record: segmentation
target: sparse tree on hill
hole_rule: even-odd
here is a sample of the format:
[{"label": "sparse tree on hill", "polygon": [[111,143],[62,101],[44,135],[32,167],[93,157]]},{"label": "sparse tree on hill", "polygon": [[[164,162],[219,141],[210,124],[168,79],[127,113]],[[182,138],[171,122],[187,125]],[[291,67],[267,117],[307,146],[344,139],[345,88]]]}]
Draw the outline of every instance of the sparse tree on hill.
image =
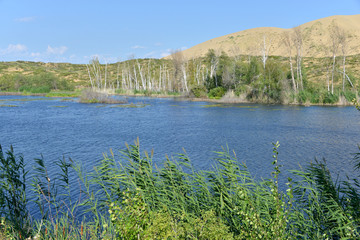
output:
[{"label": "sparse tree on hill", "polygon": [[214,49],[209,49],[207,54],[206,55],[206,61],[209,65],[210,69],[210,74],[209,78],[210,78],[212,82],[213,78],[215,81],[215,87],[218,87],[217,71],[219,63],[219,58],[217,54],[216,54]]},{"label": "sparse tree on hill", "polygon": [[353,85],[350,79],[346,73],[346,59],[348,48],[348,35],[344,29],[339,29],[338,34],[339,43],[341,48],[342,57],[343,61],[342,62],[343,66],[342,79],[342,88],[344,92],[345,90],[345,80],[347,79],[352,87],[353,87]]},{"label": "sparse tree on hill", "polygon": [[100,63],[98,57],[94,56],[92,60],[90,60],[89,64],[85,65],[87,66],[88,73],[90,80],[91,88],[98,91],[106,89],[107,77],[107,65],[106,63],[105,70],[105,77],[103,80],[102,75],[102,68]]},{"label": "sparse tree on hill", "polygon": [[185,60],[183,55],[182,52],[178,51],[176,51],[171,54],[171,57],[174,69],[174,84],[176,84],[179,82],[183,83],[182,84],[182,90],[188,92],[186,66],[186,60]]},{"label": "sparse tree on hill", "polygon": [[338,25],[333,21],[330,27],[331,48],[332,58],[332,66],[331,85],[331,93],[334,94],[334,83],[333,85],[334,80],[335,70],[336,58],[338,50],[340,43],[340,29]]},{"label": "sparse tree on hill", "polygon": [[[297,72],[297,84],[301,83],[300,84],[300,87],[302,91],[303,89],[303,85],[302,66],[302,58],[303,40],[303,36],[302,31],[300,26],[293,28],[293,41],[296,48],[296,54]],[[296,87],[299,88],[299,86]]]},{"label": "sparse tree on hill", "polygon": [[293,43],[291,39],[290,33],[289,32],[285,32],[283,35],[283,41],[282,39],[283,44],[285,44],[288,54],[289,58],[290,67],[292,82],[294,92],[296,93],[297,91],[295,80],[293,67],[292,60],[292,49]]},{"label": "sparse tree on hill", "polygon": [[266,45],[266,35],[264,35],[263,38],[263,42],[261,48],[261,57],[263,65],[264,72],[265,72],[266,64],[266,62],[268,58],[269,52],[269,48],[271,44],[271,40],[270,39],[270,44]]}]

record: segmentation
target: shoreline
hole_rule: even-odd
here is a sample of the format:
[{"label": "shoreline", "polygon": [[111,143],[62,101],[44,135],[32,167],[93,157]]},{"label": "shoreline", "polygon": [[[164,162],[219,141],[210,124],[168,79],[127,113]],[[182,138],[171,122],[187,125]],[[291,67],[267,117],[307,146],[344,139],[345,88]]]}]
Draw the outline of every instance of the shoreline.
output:
[{"label": "shoreline", "polygon": [[188,97],[180,95],[155,95],[135,94],[114,94],[119,96],[134,97],[140,97],[161,98],[176,98],[183,101],[202,102],[218,103],[225,104],[241,104],[239,103],[248,104],[261,104],[268,105],[301,106],[307,107],[314,106],[330,106],[339,107],[352,106],[353,104],[346,101],[342,103],[339,102],[334,104],[316,103],[289,103],[267,102],[255,102],[234,97],[232,98],[211,99],[209,98],[198,98]]},{"label": "shoreline", "polygon": [[[295,103],[297,102],[289,103],[265,102],[260,101],[256,102],[251,101],[238,97],[224,97],[220,99],[200,98],[189,97],[182,95],[176,95],[156,94],[152,94],[148,95],[144,94],[130,94],[125,93],[121,94],[110,94],[116,96],[135,97],[139,97],[162,98],[173,98],[178,99],[184,101],[199,102],[203,102],[227,104],[237,104],[241,103],[246,104],[255,104],[274,105],[305,106],[303,107],[316,106],[330,106],[339,107],[352,106],[353,104],[346,101],[339,102],[334,104],[314,103]],[[47,93],[33,93],[11,92],[0,92],[0,96],[41,96],[46,97]]]},{"label": "shoreline", "polygon": [[30,93],[14,92],[1,92],[0,90],[0,96],[46,96],[46,93]]}]

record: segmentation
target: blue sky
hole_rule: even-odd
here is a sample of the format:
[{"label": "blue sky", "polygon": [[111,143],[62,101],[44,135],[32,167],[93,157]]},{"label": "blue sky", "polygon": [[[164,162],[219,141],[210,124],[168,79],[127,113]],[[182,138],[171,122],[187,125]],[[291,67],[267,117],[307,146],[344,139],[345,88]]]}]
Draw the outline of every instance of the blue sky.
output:
[{"label": "blue sky", "polygon": [[165,0],[133,0],[129,1],[115,0],[88,1],[78,0],[0,0],[0,61],[12,61],[21,60],[51,62],[87,63],[93,56],[99,56],[102,62],[114,62],[132,57],[139,58],[150,57],[161,58],[176,49],[185,49],[210,39],[246,29],[260,27],[272,27],[291,28],[313,20],[334,15],[347,15],[360,14],[360,0],[310,0],[295,1],[285,0],[278,1],[260,0],[255,1],[227,0],[208,1],[198,0],[183,0],[179,1]]}]

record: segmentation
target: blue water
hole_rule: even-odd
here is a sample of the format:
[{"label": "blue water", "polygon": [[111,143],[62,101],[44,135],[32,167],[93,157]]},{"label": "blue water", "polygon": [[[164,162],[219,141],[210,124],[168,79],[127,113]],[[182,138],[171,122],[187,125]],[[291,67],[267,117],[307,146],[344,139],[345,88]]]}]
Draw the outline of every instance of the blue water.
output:
[{"label": "blue water", "polygon": [[[215,152],[221,150],[221,146],[226,146],[235,151],[239,161],[245,162],[254,176],[258,178],[268,178],[272,169],[272,142],[280,141],[279,162],[283,165],[283,169],[298,169],[300,165],[305,166],[316,158],[326,158],[331,171],[335,174],[355,176],[351,154],[358,151],[357,145],[360,141],[360,113],[353,107],[327,107],[313,106],[309,107],[273,105],[243,104],[220,104],[184,101],[168,98],[158,99],[142,97],[136,98],[128,98],[129,103],[146,104],[138,108],[125,108],[112,105],[90,104],[81,104],[75,99],[64,101],[65,98],[51,98],[16,96],[0,96],[0,142],[5,150],[12,144],[16,153],[23,153],[28,169],[33,166],[33,159],[44,155],[50,175],[57,171],[53,163],[64,156],[82,163],[86,171],[90,171],[102,159],[102,155],[112,149],[115,153],[125,147],[125,142],[131,143],[139,136],[142,150],[154,151],[154,161],[159,164],[165,159],[165,155],[173,156],[186,150],[196,169],[211,169]],[[1,106],[2,105],[16,105],[16,107]]]}]

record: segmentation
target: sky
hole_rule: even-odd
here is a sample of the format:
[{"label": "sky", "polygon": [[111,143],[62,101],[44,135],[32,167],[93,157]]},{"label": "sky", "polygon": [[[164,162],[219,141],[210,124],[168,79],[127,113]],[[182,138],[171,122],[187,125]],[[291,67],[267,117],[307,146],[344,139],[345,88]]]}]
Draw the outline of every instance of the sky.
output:
[{"label": "sky", "polygon": [[95,56],[99,58],[101,62],[111,63],[132,58],[161,58],[176,50],[186,49],[211,39],[247,29],[259,27],[270,27],[291,28],[310,21],[334,15],[349,15],[360,14],[360,0],[303,0],[299,1],[281,0],[257,0],[253,1],[231,0],[133,0],[129,1],[101,0],[0,0],[0,61],[15,61],[20,60],[31,61],[54,62],[87,63]]}]

